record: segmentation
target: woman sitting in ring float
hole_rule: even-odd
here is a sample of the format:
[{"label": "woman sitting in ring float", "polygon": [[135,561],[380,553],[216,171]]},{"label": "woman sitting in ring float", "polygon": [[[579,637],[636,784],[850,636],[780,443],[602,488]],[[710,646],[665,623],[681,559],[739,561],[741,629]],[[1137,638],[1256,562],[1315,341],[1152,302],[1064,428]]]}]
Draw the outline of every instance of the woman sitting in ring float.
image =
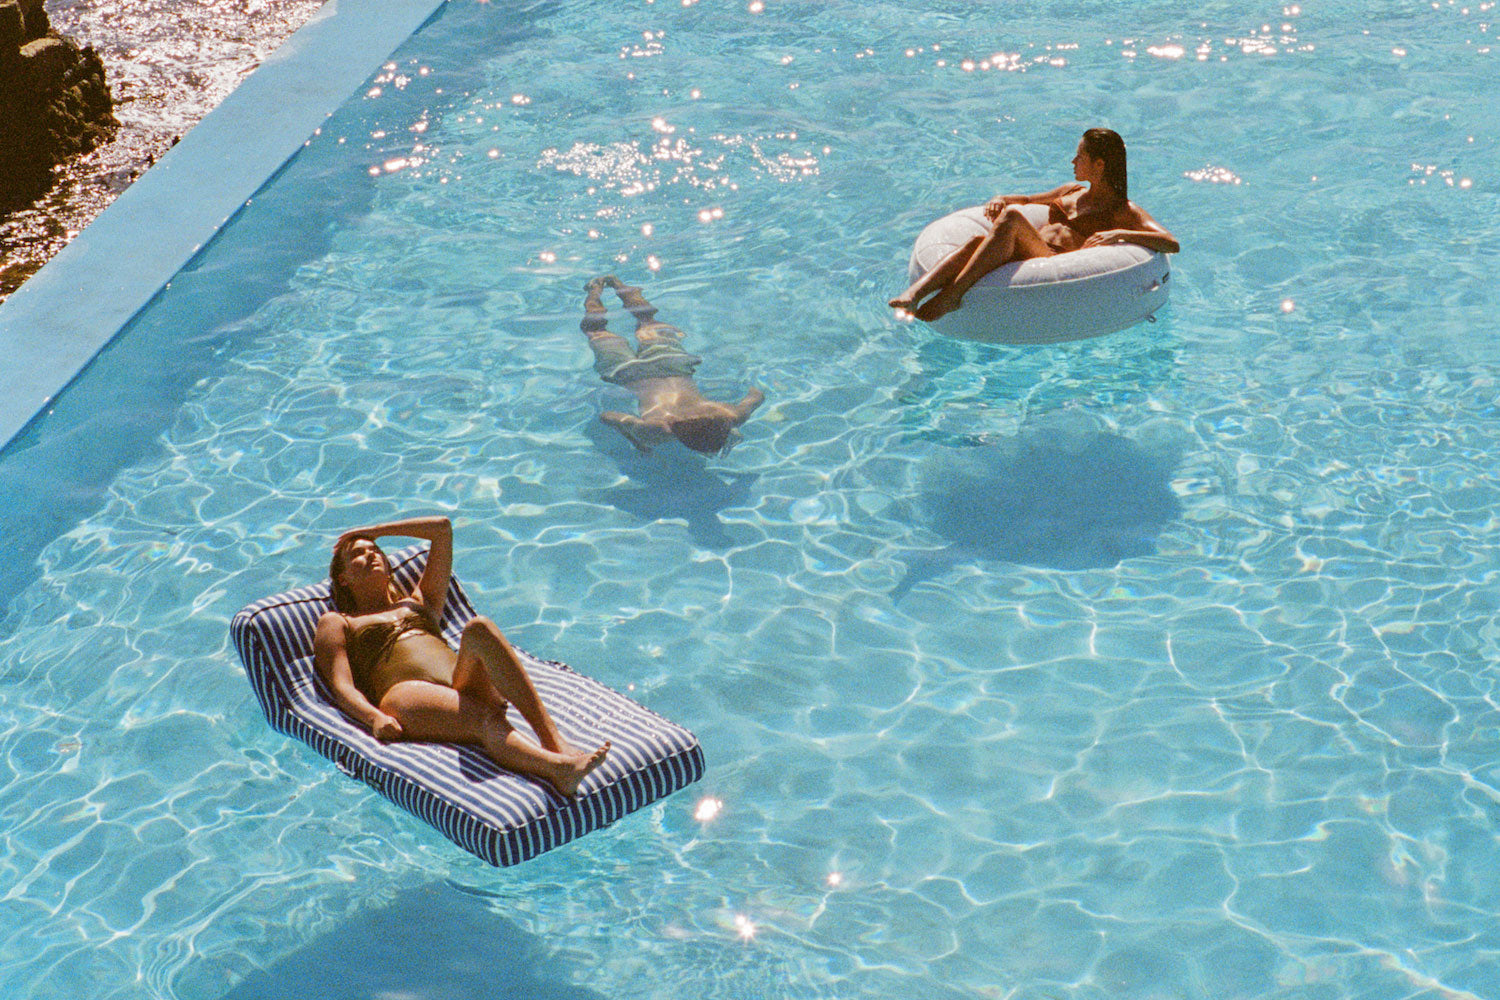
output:
[{"label": "woman sitting in ring float", "polygon": [[[465,625],[457,653],[441,637],[440,623],[451,576],[453,548],[451,524],[446,517],[425,517],[348,530],[335,543],[330,568],[335,608],[320,618],[315,635],[315,664],[340,709],[370,729],[375,738],[476,744],[502,768],[544,780],[566,797],[575,794],[582,779],[603,762],[611,744],[583,752],[564,742],[513,648],[491,620],[478,616]],[[415,590],[405,594],[393,581],[388,560],[374,539],[394,534],[430,541],[428,558]],[[506,721],[507,704],[514,704],[536,733],[540,746],[524,738]]]},{"label": "woman sitting in ring float", "polygon": [[[959,307],[965,294],[979,279],[1003,264],[1115,243],[1134,243],[1165,254],[1179,251],[1179,242],[1143,209],[1128,200],[1125,143],[1115,131],[1096,127],[1084,133],[1072,162],[1077,181],[1038,195],[1007,195],[994,198],[985,205],[985,214],[993,223],[988,236],[974,236],[889,303],[891,307],[913,313],[917,318],[931,322]],[[1041,204],[1049,206],[1049,221],[1039,229],[1033,226],[1014,205]]]}]

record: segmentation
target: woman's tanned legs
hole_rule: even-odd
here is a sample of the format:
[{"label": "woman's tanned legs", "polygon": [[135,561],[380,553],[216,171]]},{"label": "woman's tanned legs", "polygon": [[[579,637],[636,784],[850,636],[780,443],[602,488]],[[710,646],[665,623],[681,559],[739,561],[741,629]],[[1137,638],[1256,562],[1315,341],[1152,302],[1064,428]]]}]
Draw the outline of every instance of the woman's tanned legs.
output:
[{"label": "woman's tanned legs", "polygon": [[[501,767],[546,780],[564,795],[574,795],[580,781],[603,762],[611,745],[607,742],[591,751],[580,751],[563,740],[514,650],[491,620],[477,617],[465,627],[455,661],[451,686],[420,680],[405,680],[394,685],[381,696],[380,710],[398,719],[407,738],[425,741],[478,743]],[[512,703],[535,731],[540,746],[524,738],[506,719],[506,709]]]},{"label": "woman's tanned legs", "polygon": [[407,680],[392,686],[381,699],[380,710],[398,719],[406,739],[421,741],[478,744],[488,756],[505,769],[544,780],[563,795],[574,795],[581,780],[604,760],[608,743],[592,753],[558,753],[540,747],[526,739],[505,720],[504,708],[483,697],[429,681]]},{"label": "woman's tanned legs", "polygon": [[1001,265],[1015,261],[1054,255],[1057,251],[1045,242],[1020,210],[1012,206],[1005,210],[986,236],[972,238],[900,296],[889,301],[893,308],[910,309],[927,293],[937,291],[934,296],[914,310],[916,317],[928,321],[934,320],[958,307],[963,297],[978,280]]},{"label": "woman's tanned legs", "polygon": [[928,295],[949,284],[962,271],[985,238],[975,235],[947,256],[935,267],[921,277],[899,296],[890,300],[888,304],[893,308],[910,311]]},{"label": "woman's tanned legs", "polygon": [[504,701],[514,705],[532,727],[543,747],[553,752],[572,751],[562,739],[514,650],[495,624],[489,618],[477,617],[466,624],[461,637],[453,679],[453,688],[484,698],[486,686],[492,688]]}]

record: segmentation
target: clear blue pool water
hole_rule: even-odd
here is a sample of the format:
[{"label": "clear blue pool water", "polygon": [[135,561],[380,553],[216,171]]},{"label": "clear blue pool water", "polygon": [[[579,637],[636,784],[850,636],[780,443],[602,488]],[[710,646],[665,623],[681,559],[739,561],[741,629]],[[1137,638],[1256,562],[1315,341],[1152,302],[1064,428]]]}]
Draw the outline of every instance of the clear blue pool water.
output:
[{"label": "clear blue pool water", "polygon": [[[1496,5],[799,3],[451,4],[372,79],[0,462],[11,493],[0,661],[0,982],[29,997],[533,997],[1472,998],[1500,993],[1500,721],[1495,538],[1500,201]],[[571,663],[697,731],[710,761],[700,786],[518,869],[494,871],[264,724],[226,635],[237,607],[326,572],[326,545],[347,525],[420,508],[456,518],[461,576],[519,644]],[[998,349],[947,341],[889,314],[911,241],[928,218],[1000,191],[1044,189],[1064,179],[1078,133],[1101,123],[1130,142],[1133,195],[1182,238],[1171,305],[1154,325],[1060,348]],[[704,359],[699,382],[724,398],[761,385],[769,399],[727,458],[637,457],[594,421],[629,398],[596,380],[578,323],[584,281],[610,270],[641,286]]]}]

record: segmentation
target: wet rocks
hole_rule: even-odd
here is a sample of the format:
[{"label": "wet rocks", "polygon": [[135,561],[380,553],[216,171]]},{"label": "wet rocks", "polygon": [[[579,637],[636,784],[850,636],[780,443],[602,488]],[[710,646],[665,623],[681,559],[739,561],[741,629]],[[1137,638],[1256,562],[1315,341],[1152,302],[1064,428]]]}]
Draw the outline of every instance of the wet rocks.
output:
[{"label": "wet rocks", "polygon": [[81,48],[52,30],[41,0],[0,0],[0,214],[31,203],[52,185],[54,165],[107,141],[118,127],[106,82],[103,63],[92,47]]}]

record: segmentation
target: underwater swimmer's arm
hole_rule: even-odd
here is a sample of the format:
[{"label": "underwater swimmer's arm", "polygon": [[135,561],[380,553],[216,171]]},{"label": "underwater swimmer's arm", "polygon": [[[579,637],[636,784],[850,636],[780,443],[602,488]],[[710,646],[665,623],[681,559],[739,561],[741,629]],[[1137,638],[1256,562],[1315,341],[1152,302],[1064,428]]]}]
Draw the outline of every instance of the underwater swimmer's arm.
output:
[{"label": "underwater swimmer's arm", "polygon": [[743,423],[765,400],[764,393],[757,388],[752,387],[741,401],[733,407],[736,415],[736,423]]},{"label": "underwater swimmer's arm", "polygon": [[645,422],[634,416],[614,411],[606,411],[600,415],[600,420],[618,431],[625,437],[643,454],[651,454],[652,446],[644,440],[648,427]]}]

